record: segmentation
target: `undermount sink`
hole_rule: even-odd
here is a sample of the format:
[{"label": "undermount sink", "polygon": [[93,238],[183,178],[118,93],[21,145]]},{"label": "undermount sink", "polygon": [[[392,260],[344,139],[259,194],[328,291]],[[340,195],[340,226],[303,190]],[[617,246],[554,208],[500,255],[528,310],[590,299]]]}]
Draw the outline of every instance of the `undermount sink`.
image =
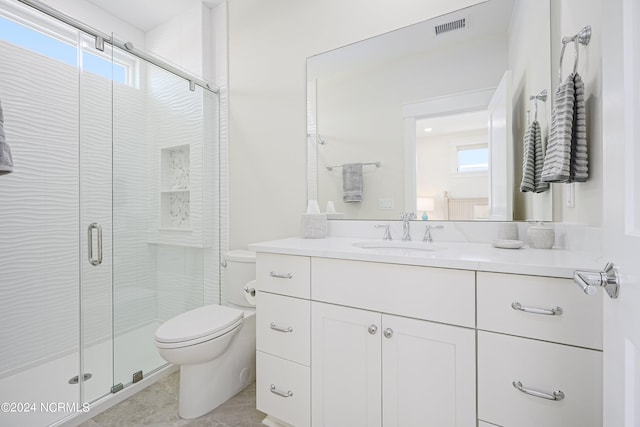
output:
[{"label": "undermount sink", "polygon": [[412,251],[416,250],[423,251],[436,251],[444,248],[431,243],[406,241],[365,241],[361,242],[357,242],[353,243],[353,246],[365,249],[380,250],[393,250]]}]

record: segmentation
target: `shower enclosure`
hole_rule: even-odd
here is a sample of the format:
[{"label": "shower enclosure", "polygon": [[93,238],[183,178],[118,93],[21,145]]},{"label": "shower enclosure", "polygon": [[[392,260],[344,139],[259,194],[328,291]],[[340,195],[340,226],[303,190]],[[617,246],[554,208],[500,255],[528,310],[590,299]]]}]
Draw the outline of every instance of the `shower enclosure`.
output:
[{"label": "shower enclosure", "polygon": [[120,390],[161,369],[166,364],[157,354],[153,339],[156,327],[162,322],[182,312],[201,305],[219,303],[218,116],[217,94],[107,42],[102,47],[96,38],[14,1],[0,0],[0,99],[4,111],[6,139],[12,150],[16,171],[0,177],[0,401],[11,404],[0,411],[0,426],[49,425],[90,408],[86,405]]}]

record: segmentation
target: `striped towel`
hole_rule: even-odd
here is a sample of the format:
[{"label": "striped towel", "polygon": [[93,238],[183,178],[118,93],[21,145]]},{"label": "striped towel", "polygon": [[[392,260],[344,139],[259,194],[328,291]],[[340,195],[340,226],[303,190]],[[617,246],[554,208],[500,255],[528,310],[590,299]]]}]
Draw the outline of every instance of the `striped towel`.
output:
[{"label": "striped towel", "polygon": [[542,181],[541,177],[543,168],[544,157],[542,143],[541,127],[538,121],[534,121],[525,132],[524,139],[523,166],[522,164],[523,174],[520,190],[522,192],[531,192],[540,193],[549,189],[549,184]]},{"label": "striped towel", "polygon": [[587,142],[586,119],[586,112],[585,89],[583,81],[579,74],[575,73],[574,76],[575,97],[572,136],[572,145],[571,150],[572,154],[571,161],[571,173],[570,182],[585,182],[588,178],[588,161]]},{"label": "striped towel", "polygon": [[570,178],[571,152],[571,145],[575,96],[575,87],[573,75],[570,75],[565,83],[560,84],[556,90],[552,113],[552,121],[549,140],[543,166],[542,175],[542,181],[547,182],[569,182]]},{"label": "striped towel", "polygon": [[581,78],[577,73],[573,73],[556,90],[552,116],[552,122],[549,142],[546,153],[542,173],[542,181],[566,183],[575,181],[582,182],[588,180],[588,164],[586,130],[586,106],[584,94],[584,84]]}]

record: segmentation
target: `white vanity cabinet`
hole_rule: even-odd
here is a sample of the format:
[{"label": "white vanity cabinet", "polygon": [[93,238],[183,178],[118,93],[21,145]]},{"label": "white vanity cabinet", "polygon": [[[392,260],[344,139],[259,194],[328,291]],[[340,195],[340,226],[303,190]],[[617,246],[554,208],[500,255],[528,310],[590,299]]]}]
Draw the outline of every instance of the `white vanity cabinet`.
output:
[{"label": "white vanity cabinet", "polygon": [[342,259],[257,252],[257,407],[273,418],[296,427],[405,427],[424,426],[483,427],[598,427],[602,425],[602,295],[585,296],[570,279]]},{"label": "white vanity cabinet", "polygon": [[476,422],[475,401],[475,332],[469,329],[325,303],[312,302],[312,425],[326,427],[471,426]]},{"label": "white vanity cabinet", "polygon": [[565,427],[569,426],[602,427],[602,295],[588,296],[579,291],[570,279],[540,277],[511,274],[477,272],[478,322],[478,419],[504,427]]},{"label": "white vanity cabinet", "polygon": [[474,426],[476,421],[475,364],[475,272],[468,271],[318,258],[312,258],[312,331],[311,335],[312,421],[314,427]]},{"label": "white vanity cabinet", "polygon": [[257,408],[281,421],[296,427],[308,427],[310,423],[311,382],[310,375],[310,257],[258,253],[256,263],[256,351],[256,394]]}]

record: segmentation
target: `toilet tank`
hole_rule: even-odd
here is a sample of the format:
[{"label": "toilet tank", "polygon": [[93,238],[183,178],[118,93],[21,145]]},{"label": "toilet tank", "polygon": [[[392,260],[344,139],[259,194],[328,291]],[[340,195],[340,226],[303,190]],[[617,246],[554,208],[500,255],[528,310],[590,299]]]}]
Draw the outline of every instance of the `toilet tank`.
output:
[{"label": "toilet tank", "polygon": [[241,249],[227,252],[224,257],[225,264],[224,279],[224,291],[228,298],[228,302],[238,306],[251,307],[245,296],[244,288],[246,284],[256,278],[256,256],[255,252]]}]

